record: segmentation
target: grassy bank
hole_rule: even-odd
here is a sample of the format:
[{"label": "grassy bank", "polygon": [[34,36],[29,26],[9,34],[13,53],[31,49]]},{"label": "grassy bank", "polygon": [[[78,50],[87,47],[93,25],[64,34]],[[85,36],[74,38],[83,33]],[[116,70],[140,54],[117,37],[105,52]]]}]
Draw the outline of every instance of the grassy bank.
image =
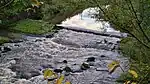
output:
[{"label": "grassy bank", "polygon": [[0,37],[0,45],[9,41],[9,38],[1,36]]},{"label": "grassy bank", "polygon": [[28,19],[24,19],[26,20],[21,20],[14,24],[16,25],[10,29],[17,32],[18,32],[30,34],[43,34],[48,32],[52,32],[55,30],[53,29],[54,25],[52,24],[50,24],[41,20],[36,20]]}]

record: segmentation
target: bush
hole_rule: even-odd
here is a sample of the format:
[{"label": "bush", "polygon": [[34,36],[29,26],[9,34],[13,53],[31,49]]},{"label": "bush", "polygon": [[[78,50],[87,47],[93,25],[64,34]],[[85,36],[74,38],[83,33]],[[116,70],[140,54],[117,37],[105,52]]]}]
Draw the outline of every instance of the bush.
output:
[{"label": "bush", "polygon": [[[123,32],[129,33],[129,34],[128,38],[124,38],[121,43],[121,47],[122,53],[126,56],[130,58],[130,65],[131,69],[134,68],[134,70],[138,72],[139,78],[134,81],[140,84],[148,84],[149,81],[150,83],[150,76],[147,75],[150,75],[150,36],[150,25],[148,24],[150,21],[149,17],[150,9],[149,10],[150,5],[150,1],[146,0],[107,0],[109,1],[101,0],[93,0],[92,3],[97,5],[98,6],[100,10],[100,14],[96,15],[96,17],[98,20],[105,20],[111,23],[111,24],[114,28]],[[106,8],[105,8],[101,6],[108,5],[110,6]],[[126,80],[127,76],[123,79]],[[103,19],[102,18],[103,16]]]}]

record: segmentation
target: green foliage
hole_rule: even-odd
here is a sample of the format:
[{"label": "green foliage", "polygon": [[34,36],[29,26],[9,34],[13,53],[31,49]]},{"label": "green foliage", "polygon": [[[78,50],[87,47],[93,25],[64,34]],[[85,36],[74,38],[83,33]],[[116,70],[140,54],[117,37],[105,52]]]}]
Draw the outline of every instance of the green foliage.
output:
[{"label": "green foliage", "polygon": [[2,44],[9,41],[9,38],[5,37],[1,37],[0,35],[0,44]]},{"label": "green foliage", "polygon": [[22,20],[16,23],[16,26],[12,28],[13,30],[18,31],[23,33],[38,34],[43,34],[49,32],[53,32],[53,30],[52,30],[54,26],[54,25],[46,23],[46,22],[40,20],[36,20],[27,19],[23,20]]},{"label": "green foliage", "polygon": [[48,21],[55,24],[56,23],[62,22],[61,21],[66,19],[66,18],[70,17],[75,14],[82,12],[82,10],[90,6],[90,4],[85,0],[45,0],[45,1],[43,0],[44,4],[45,3],[42,7],[43,12],[42,10],[42,12],[44,16],[43,19],[44,20]]},{"label": "green foliage", "polygon": [[138,74],[138,78],[133,77],[133,75],[131,73],[127,72],[123,73],[120,77],[121,78],[117,79],[117,82],[121,82],[124,83],[128,81],[132,81],[137,83],[138,84],[149,84],[150,80],[150,76],[149,78],[150,72],[150,67],[148,65],[144,64],[132,63],[131,65],[131,69],[136,70],[137,74]]},{"label": "green foliage", "polygon": [[[19,12],[24,11],[25,9],[31,5],[31,1],[30,0],[11,0],[10,2],[8,1],[7,2],[3,2],[4,6],[0,7],[1,9],[0,9],[0,18],[2,18],[5,17],[6,18],[7,16],[12,16],[12,15],[18,14]],[[8,5],[6,5],[7,3]],[[11,3],[10,2],[11,2]],[[5,5],[6,5],[6,6]]]},{"label": "green foliage", "polygon": [[120,47],[122,51],[122,53],[126,55],[127,56],[128,56],[133,60],[139,63],[143,63],[150,64],[150,60],[149,62],[150,58],[149,54],[150,55],[149,49],[145,48],[145,46],[144,46],[138,42],[138,41],[131,37],[127,37],[129,38],[124,38],[121,42],[121,47]]},{"label": "green foliage", "polygon": [[[150,73],[150,60],[149,62],[150,58],[150,53],[149,49],[145,48],[146,47],[141,44],[136,40],[132,37],[127,37],[129,38],[124,38],[121,42],[121,47],[120,47],[124,56],[130,57],[130,65],[131,63],[130,67],[138,71],[139,73],[139,80],[138,78],[137,82],[142,82],[140,83],[138,84],[148,84],[149,81],[150,83],[150,75],[149,77]],[[126,79],[127,81],[127,76],[123,76],[125,81]],[[122,80],[123,80],[123,79],[121,76]]]},{"label": "green foliage", "polygon": [[[125,56],[129,57],[130,59],[131,64],[136,64],[134,66],[136,71],[139,71],[139,79],[135,80],[138,82],[141,82],[138,84],[148,84],[150,77],[148,76],[150,72],[150,69],[147,68],[150,67],[150,36],[150,25],[148,24],[150,21],[149,15],[150,13],[150,1],[148,0],[108,0],[108,2],[105,0],[93,0],[92,3],[97,5],[100,9],[100,14],[96,15],[96,17],[99,21],[100,20],[103,18],[103,20],[109,21],[114,28],[118,30],[120,30],[129,34],[128,38],[124,38],[121,42],[121,46],[120,48]],[[103,7],[105,5],[110,5],[107,8]],[[134,67],[131,65],[130,65],[132,69]],[[127,76],[124,78],[128,78],[128,76]],[[139,66],[140,65],[142,66]]]}]

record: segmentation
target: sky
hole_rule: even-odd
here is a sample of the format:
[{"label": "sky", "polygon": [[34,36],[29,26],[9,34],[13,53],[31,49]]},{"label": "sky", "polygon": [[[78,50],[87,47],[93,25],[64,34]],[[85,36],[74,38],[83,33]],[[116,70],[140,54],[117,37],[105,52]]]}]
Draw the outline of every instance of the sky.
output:
[{"label": "sky", "polygon": [[60,26],[68,27],[67,26],[71,27],[69,26],[73,27],[86,28],[87,29],[96,30],[102,32],[104,31],[109,32],[120,32],[115,30],[110,26],[111,25],[107,22],[105,21],[101,22],[103,21],[96,21],[96,19],[90,17],[92,16],[96,13],[97,15],[98,11],[98,8],[94,7],[96,8],[88,8],[86,9],[81,13],[72,17],[67,19],[60,24],[58,25]]}]

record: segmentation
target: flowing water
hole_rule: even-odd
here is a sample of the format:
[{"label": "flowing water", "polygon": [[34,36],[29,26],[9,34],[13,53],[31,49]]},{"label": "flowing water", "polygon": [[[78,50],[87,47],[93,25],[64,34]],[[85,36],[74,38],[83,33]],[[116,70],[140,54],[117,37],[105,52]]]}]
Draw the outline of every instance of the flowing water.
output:
[{"label": "flowing water", "polygon": [[[117,60],[120,61],[120,64],[124,70],[127,70],[128,64],[128,59],[121,56],[120,52],[119,51],[119,46],[120,38],[107,36],[97,35],[90,33],[75,31],[67,29],[61,29],[56,33],[55,33],[53,37],[49,38],[43,37],[29,36],[25,36],[26,41],[21,42],[17,43],[7,43],[1,46],[0,47],[0,57],[0,84],[47,84],[47,80],[44,80],[43,73],[41,72],[47,68],[49,68],[56,71],[57,70],[63,70],[62,74],[66,75],[64,80],[68,80],[72,82],[72,84],[115,84],[115,80],[119,77],[122,72],[121,68],[117,68],[112,74],[109,74],[109,71],[107,65],[113,61],[113,60]],[[94,20],[89,18],[85,20],[83,17],[80,19],[81,14],[79,14],[63,22],[62,22],[61,26],[68,27],[73,26],[71,27],[76,27],[96,30],[100,32],[105,28],[105,32],[119,32],[117,35],[119,36],[121,33],[118,31],[116,31],[110,27],[110,26],[106,21],[105,24],[109,27],[107,28],[103,27],[101,22],[93,22]],[[83,15],[86,16],[87,10],[83,12]],[[72,70],[68,71],[66,70],[66,67],[68,67]],[[89,67],[83,66],[84,65],[82,64],[85,64]]]}]

